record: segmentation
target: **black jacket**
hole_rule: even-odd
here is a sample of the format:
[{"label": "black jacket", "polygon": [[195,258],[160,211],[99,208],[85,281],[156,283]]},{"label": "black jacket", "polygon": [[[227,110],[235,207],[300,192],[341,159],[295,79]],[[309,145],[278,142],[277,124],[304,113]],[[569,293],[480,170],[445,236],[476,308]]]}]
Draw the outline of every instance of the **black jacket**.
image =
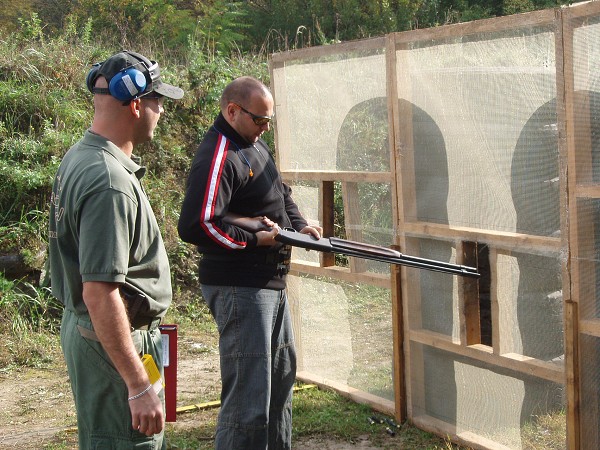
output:
[{"label": "black jacket", "polygon": [[221,220],[228,211],[249,217],[266,216],[283,227],[291,227],[298,231],[308,225],[291,197],[291,190],[282,180],[266,143],[260,140],[254,144],[248,144],[226,121],[220,113],[201,143],[192,164],[178,226],[179,235],[183,241],[197,245],[199,252],[203,255],[199,265],[200,282],[204,284],[283,289],[285,285],[285,277],[277,268],[277,256],[281,245],[273,247],[258,247],[255,234]]}]

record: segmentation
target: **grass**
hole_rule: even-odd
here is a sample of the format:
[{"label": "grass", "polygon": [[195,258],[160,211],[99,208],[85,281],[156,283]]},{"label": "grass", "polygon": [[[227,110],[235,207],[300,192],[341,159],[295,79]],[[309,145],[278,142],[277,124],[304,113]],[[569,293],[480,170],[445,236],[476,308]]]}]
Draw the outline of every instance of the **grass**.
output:
[{"label": "grass", "polygon": [[[68,391],[64,377],[64,364],[61,353],[58,332],[60,309],[46,289],[39,288],[26,281],[14,282],[0,276],[0,313],[4,319],[0,326],[0,336],[5,344],[0,351],[1,373],[8,376],[18,373],[20,377],[26,380],[30,371],[37,381],[25,398],[19,404],[19,410],[9,414],[26,414],[30,421],[41,423],[55,414],[65,419],[64,413],[57,407],[56,411],[37,407],[57,395],[52,390],[60,383],[61,392]],[[369,423],[368,418],[374,414],[370,407],[356,403],[331,391],[312,388],[296,391],[294,398],[293,440],[298,441],[333,441],[351,446],[361,440],[368,439],[371,444],[383,448],[398,448],[399,443],[407,448],[449,449],[445,440],[405,424],[393,438],[386,434],[385,425]],[[180,358],[193,357],[201,353],[212,352],[216,342],[216,330],[208,309],[195,291],[180,292],[166,320],[179,324],[180,330]],[[218,412],[218,408],[191,412],[179,417],[177,422],[167,425],[169,449],[210,449],[214,447],[214,433]],[[75,449],[77,437],[73,429],[64,429],[47,440],[42,448],[46,450]],[[50,378],[48,387],[38,381],[42,372],[51,377],[60,372],[60,379]],[[198,350],[198,343],[206,344],[207,351]]]},{"label": "grass", "polygon": [[[406,423],[401,425],[393,437],[386,433],[385,424],[371,424],[368,419],[372,416],[386,417],[375,412],[368,406],[356,403],[332,391],[312,388],[300,390],[294,394],[293,413],[293,442],[334,442],[351,447],[367,439],[371,446],[384,449],[403,448],[440,450],[461,448],[438,436],[428,433]],[[9,375],[14,372],[27,379],[29,370],[37,376],[41,373],[64,373],[58,333],[58,307],[46,289],[41,289],[26,281],[14,282],[0,276],[0,336],[4,344],[0,349],[0,374]],[[179,293],[167,319],[179,325],[180,343],[180,358],[191,358],[214,352],[216,345],[216,329],[207,307],[194,290]],[[182,413],[174,424],[167,424],[169,449],[211,449],[214,445],[214,432],[219,408]],[[565,448],[565,412],[536,416],[534,422],[523,427],[521,434],[523,448],[534,450]],[[76,447],[76,433],[69,430],[59,432],[43,445],[45,450],[72,449]],[[12,412],[21,415],[25,413],[34,421],[45,419],[50,412],[42,408],[38,413],[30,405],[37,405],[35,398],[27,398],[20,403],[21,410]],[[54,387],[42,387],[36,384],[30,394],[44,401],[55,398]],[[363,314],[373,309],[373,305],[361,305],[358,298],[354,306]],[[61,391],[69,391],[64,378],[60,387]]]}]

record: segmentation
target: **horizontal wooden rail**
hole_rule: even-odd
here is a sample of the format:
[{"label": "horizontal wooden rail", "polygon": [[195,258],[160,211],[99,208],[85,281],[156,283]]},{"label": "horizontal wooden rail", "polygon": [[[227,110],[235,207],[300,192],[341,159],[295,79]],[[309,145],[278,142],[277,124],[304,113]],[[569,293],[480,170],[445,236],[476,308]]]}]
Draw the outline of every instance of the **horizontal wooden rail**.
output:
[{"label": "horizontal wooden rail", "polygon": [[329,171],[303,170],[281,170],[281,174],[284,181],[339,181],[354,182],[358,183],[362,182],[379,183],[391,183],[392,179],[392,172],[373,172],[351,171],[337,171],[333,170]]},{"label": "horizontal wooden rail", "polygon": [[305,383],[315,384],[321,388],[333,390],[343,396],[361,404],[365,404],[382,413],[394,416],[395,411],[395,405],[394,401],[388,400],[370,393],[359,390],[337,381],[324,378],[309,372],[301,371],[297,371],[297,379]]},{"label": "horizontal wooden rail", "polygon": [[404,234],[411,237],[432,238],[447,240],[463,240],[488,244],[498,248],[509,250],[528,252],[554,256],[560,252],[561,246],[561,241],[560,237],[551,237],[509,232],[498,231],[465,227],[452,226],[425,222],[406,222],[403,226],[403,230]]},{"label": "horizontal wooden rail", "polygon": [[507,369],[544,379],[560,384],[565,384],[565,378],[564,365],[561,363],[545,361],[523,355],[513,353],[509,353],[500,355],[494,354],[492,348],[481,344],[465,346],[453,342],[448,336],[438,333],[422,329],[420,330],[411,330],[409,333],[410,340],[415,342],[446,351],[455,355],[459,355],[503,369]]},{"label": "horizontal wooden rail", "polygon": [[600,337],[600,319],[596,318],[597,319],[591,319],[581,320],[579,324],[579,331],[584,334],[596,337]]},{"label": "horizontal wooden rail", "polygon": [[596,184],[578,184],[576,186],[575,193],[576,197],[583,198],[600,199],[600,185]]},{"label": "horizontal wooden rail", "polygon": [[373,286],[390,289],[390,274],[379,274],[371,272],[352,273],[349,268],[336,266],[321,267],[318,263],[305,262],[301,262],[293,260],[291,266],[290,274],[298,276],[302,274],[306,274],[316,276],[322,276],[352,283],[364,283]]}]

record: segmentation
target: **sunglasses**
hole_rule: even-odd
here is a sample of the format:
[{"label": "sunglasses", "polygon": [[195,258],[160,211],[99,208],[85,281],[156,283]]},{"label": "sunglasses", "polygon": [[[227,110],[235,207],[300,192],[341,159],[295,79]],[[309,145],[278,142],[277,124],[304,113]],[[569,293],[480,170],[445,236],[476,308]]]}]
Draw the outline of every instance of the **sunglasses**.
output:
[{"label": "sunglasses", "polygon": [[145,99],[157,99],[160,105],[163,105],[165,98],[164,96],[153,91],[149,92],[138,97],[138,98]]},{"label": "sunglasses", "polygon": [[267,124],[272,121],[273,117],[274,116],[268,117],[270,116],[260,116],[256,115],[245,109],[245,108],[238,104],[234,103],[237,106],[245,113],[249,115],[257,126],[263,126]]}]

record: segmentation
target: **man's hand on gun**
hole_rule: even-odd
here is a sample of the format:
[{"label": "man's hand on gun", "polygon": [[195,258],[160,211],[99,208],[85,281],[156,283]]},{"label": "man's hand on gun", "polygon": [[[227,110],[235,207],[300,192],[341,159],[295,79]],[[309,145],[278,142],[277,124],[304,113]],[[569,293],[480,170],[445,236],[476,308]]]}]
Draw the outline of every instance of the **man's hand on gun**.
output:
[{"label": "man's hand on gun", "polygon": [[313,226],[309,225],[300,230],[301,235],[302,234],[308,234],[315,238],[316,239],[320,239],[322,236],[323,231],[322,227],[318,226]]},{"label": "man's hand on gun", "polygon": [[256,234],[258,242],[257,243],[258,246],[272,246],[276,244],[275,237],[279,231],[279,226],[274,222],[265,216],[249,217],[242,216],[234,213],[228,212],[224,218],[226,222],[239,227]]},{"label": "man's hand on gun", "polygon": [[[279,232],[280,228],[278,224],[274,222],[266,216],[248,217],[242,216],[234,213],[228,212],[224,218],[226,222],[239,227],[256,234],[258,241],[258,246],[272,246],[276,244],[275,238]],[[319,225],[313,226],[309,225],[300,230],[300,233],[310,235],[317,240],[321,238],[323,230]]]}]

